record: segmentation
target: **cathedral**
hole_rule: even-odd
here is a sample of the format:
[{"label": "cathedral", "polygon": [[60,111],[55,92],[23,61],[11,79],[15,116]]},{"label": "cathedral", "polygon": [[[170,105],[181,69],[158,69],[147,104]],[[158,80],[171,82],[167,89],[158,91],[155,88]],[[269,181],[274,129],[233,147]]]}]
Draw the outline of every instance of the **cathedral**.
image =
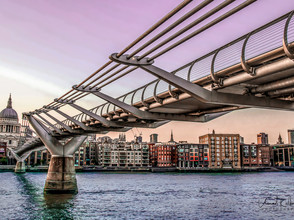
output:
[{"label": "cathedral", "polygon": [[12,103],[11,94],[10,94],[6,108],[1,111],[0,114],[0,140],[1,144],[6,143],[6,146],[10,148],[14,148],[18,147],[21,136],[21,125],[19,122],[18,114],[17,113],[12,107]]},{"label": "cathedral", "polygon": [[[0,164],[15,164],[15,160],[11,153],[7,148],[10,148],[15,150],[21,146],[27,140],[33,136],[32,131],[26,123],[24,121],[22,126],[19,122],[18,114],[12,107],[12,99],[10,94],[6,108],[0,112]],[[43,154],[47,155],[47,150],[43,151],[37,151],[32,153],[29,157],[27,163],[31,164],[31,163],[35,164],[43,158]],[[3,158],[6,158],[6,162],[4,162]],[[48,159],[47,157],[46,163],[48,163]]]}]

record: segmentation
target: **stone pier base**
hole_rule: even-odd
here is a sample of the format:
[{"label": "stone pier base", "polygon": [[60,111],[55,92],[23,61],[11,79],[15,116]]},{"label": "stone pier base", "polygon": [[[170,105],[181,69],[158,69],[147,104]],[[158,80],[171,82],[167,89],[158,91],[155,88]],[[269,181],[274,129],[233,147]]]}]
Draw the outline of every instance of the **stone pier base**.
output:
[{"label": "stone pier base", "polygon": [[26,162],[21,161],[17,161],[15,168],[15,173],[25,173],[26,172],[25,163]]},{"label": "stone pier base", "polygon": [[78,192],[74,162],[74,158],[72,157],[64,157],[52,156],[49,167],[46,181],[44,191],[44,193],[49,194],[74,194]]}]

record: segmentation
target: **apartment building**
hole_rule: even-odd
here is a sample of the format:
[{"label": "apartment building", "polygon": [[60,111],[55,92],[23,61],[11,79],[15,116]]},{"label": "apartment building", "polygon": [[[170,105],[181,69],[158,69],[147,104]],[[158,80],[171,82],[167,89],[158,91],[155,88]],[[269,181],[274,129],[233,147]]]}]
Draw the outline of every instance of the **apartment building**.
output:
[{"label": "apartment building", "polygon": [[110,166],[115,167],[145,167],[149,166],[149,148],[148,144],[143,142],[142,143],[122,142],[110,143],[106,142],[108,143],[98,143],[98,159],[99,165],[103,166],[104,167]]},{"label": "apartment building", "polygon": [[181,168],[189,168],[204,167],[208,167],[209,165],[209,148],[207,144],[195,144],[181,143],[183,144],[178,144],[177,148],[178,156],[178,167]]},{"label": "apartment building", "polygon": [[155,145],[157,149],[157,166],[160,167],[176,167],[178,162],[177,144],[174,142],[169,142],[167,143],[161,143],[155,144]]},{"label": "apartment building", "polygon": [[272,154],[273,166],[289,166],[293,167],[294,165],[294,145],[290,144],[275,144],[277,145],[272,145]]},{"label": "apartment building", "polygon": [[271,152],[270,154],[271,149],[270,145],[263,144],[265,145],[260,144],[254,145],[256,144],[241,144],[241,149],[242,167],[265,167],[270,166],[271,162],[270,163],[270,158]]},{"label": "apartment building", "polygon": [[207,144],[209,148],[209,152],[208,152],[210,156],[209,164],[209,168],[241,168],[241,161],[240,142],[241,138],[239,134],[217,134],[213,131],[211,134],[207,134],[199,137],[199,143],[202,144]]}]

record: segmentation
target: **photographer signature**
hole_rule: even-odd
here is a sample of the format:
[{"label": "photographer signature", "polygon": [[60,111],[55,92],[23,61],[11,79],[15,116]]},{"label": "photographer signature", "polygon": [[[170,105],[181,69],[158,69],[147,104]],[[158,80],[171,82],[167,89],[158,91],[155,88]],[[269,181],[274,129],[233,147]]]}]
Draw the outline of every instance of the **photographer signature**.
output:
[{"label": "photographer signature", "polygon": [[294,201],[292,204],[292,200],[290,196],[282,198],[283,197],[279,197],[277,196],[273,198],[269,197],[266,198],[262,201],[259,200],[258,203],[259,203],[259,207],[262,208],[270,206],[271,206],[288,207],[294,205]]}]

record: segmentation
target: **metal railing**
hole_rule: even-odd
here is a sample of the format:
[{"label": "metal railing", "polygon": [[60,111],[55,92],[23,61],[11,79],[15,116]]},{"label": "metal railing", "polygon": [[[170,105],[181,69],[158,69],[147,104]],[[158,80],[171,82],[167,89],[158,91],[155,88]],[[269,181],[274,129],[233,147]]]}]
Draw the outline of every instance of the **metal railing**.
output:
[{"label": "metal railing", "polygon": [[[251,68],[249,64],[251,60],[262,55],[283,47],[283,42],[285,38],[288,44],[294,43],[294,22],[292,18],[293,13],[291,11],[277,19],[231,42],[183,66],[172,72],[174,74],[182,78],[195,83],[200,80],[206,78],[215,83],[219,83],[220,78],[212,78],[222,72],[226,72],[225,70],[231,69],[235,70],[231,74],[240,71],[247,71],[250,75],[250,69],[246,69],[246,67]],[[145,104],[147,100],[153,99],[156,102],[161,102],[160,97],[164,94],[172,95],[175,88],[162,80],[155,80],[147,84],[123,95],[117,98],[119,100],[131,105]],[[99,115],[108,115],[119,108],[107,102],[89,110],[92,112]],[[91,117],[83,113],[81,113],[73,117],[80,121],[92,121]],[[74,126],[74,123],[68,120],[64,120],[63,123],[70,126]],[[242,67],[242,61],[246,65]],[[58,124],[57,127],[62,128]]]}]

